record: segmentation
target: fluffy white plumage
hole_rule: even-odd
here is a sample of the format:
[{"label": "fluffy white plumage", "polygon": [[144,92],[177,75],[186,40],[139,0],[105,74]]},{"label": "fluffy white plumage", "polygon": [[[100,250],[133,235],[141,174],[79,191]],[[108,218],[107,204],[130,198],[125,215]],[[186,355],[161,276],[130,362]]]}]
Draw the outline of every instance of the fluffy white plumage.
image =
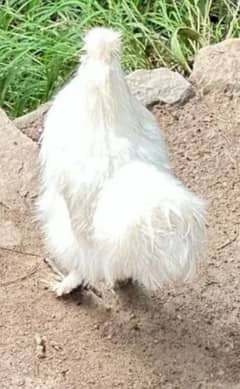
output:
[{"label": "fluffy white plumage", "polygon": [[173,175],[160,129],[153,115],[130,94],[119,61],[121,42],[120,33],[104,28],[95,28],[86,35],[84,48],[85,54],[77,73],[73,80],[58,93],[47,116],[43,132],[40,156],[42,169],[41,192],[39,198],[38,211],[42,224],[48,249],[55,267],[65,275],[62,281],[55,284],[53,288],[58,296],[69,292],[77,286],[89,284],[93,286],[99,281],[104,281],[112,287],[118,281],[131,278],[149,289],[157,288],[167,281],[187,280],[193,275],[198,258],[205,247],[206,234],[205,219],[205,206],[203,201],[190,192]]}]

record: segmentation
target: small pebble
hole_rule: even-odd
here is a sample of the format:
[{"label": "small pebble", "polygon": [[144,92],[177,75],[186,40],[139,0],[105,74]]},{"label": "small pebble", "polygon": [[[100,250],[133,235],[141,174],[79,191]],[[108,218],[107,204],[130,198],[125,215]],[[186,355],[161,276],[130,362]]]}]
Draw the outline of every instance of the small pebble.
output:
[{"label": "small pebble", "polygon": [[132,328],[133,329],[136,331],[139,331],[140,330],[140,326],[136,323],[135,323]]},{"label": "small pebble", "polygon": [[37,357],[40,358],[45,358],[46,356],[46,339],[42,337],[37,333],[38,334],[35,334],[36,349],[37,353]]}]

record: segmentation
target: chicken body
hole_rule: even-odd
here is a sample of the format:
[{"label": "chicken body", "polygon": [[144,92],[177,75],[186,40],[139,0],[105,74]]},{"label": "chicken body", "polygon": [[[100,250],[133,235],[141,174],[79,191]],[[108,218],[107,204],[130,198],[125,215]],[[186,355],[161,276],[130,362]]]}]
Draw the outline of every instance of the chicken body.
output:
[{"label": "chicken body", "polygon": [[160,129],[153,115],[130,94],[119,61],[121,43],[119,34],[109,29],[95,28],[88,33],[85,40],[86,53],[76,75],[71,82],[58,93],[48,114],[44,127],[40,156],[42,170],[41,177],[41,191],[38,204],[38,210],[47,246],[55,265],[64,276],[61,281],[52,286],[58,296],[68,293],[81,284],[95,286],[97,282],[104,281],[113,288],[116,282],[131,278],[149,289],[156,289],[165,282],[189,279],[194,273],[198,258],[205,247],[206,235],[205,219],[206,213],[203,201],[193,194],[173,175]]}]

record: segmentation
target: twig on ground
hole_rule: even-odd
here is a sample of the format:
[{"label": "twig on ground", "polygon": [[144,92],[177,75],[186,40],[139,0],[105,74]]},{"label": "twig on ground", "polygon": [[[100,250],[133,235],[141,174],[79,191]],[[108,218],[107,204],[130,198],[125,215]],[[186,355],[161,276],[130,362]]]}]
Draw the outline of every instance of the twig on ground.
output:
[{"label": "twig on ground", "polygon": [[24,275],[20,277],[6,282],[0,283],[0,287],[5,287],[10,285],[16,283],[26,280],[26,279],[31,277],[32,276],[37,272],[39,268],[39,264],[36,266],[30,271]]},{"label": "twig on ground", "polygon": [[5,202],[0,201],[0,206],[2,206],[4,208],[9,210],[11,208],[9,206],[4,203]]},{"label": "twig on ground", "polygon": [[25,252],[17,249],[9,248],[1,246],[0,245],[0,250],[7,251],[7,252],[11,252],[21,255],[36,257],[41,258],[43,257],[41,255],[29,252]]},{"label": "twig on ground", "polygon": [[235,242],[239,236],[239,232],[238,230],[234,237],[226,242],[222,245],[217,248],[218,251],[223,249]]}]

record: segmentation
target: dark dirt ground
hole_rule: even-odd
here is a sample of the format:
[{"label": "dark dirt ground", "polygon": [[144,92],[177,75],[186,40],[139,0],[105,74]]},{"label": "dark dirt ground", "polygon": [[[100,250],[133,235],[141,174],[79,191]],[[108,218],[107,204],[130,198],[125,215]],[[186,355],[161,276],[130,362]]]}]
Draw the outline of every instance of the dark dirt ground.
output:
[{"label": "dark dirt ground", "polygon": [[[127,288],[118,298],[103,290],[103,300],[99,299],[89,293],[82,296],[79,291],[64,299],[56,299],[44,286],[43,279],[49,278],[49,270],[44,263],[37,228],[32,226],[30,215],[21,212],[12,214],[12,219],[26,230],[22,253],[0,250],[1,258],[0,304],[1,308],[0,325],[0,388],[5,389],[25,388],[30,389],[110,389],[114,388],[141,389],[240,389],[240,240],[239,236],[240,218],[240,177],[239,173],[240,151],[240,99],[233,96],[209,96],[195,97],[185,105],[176,107],[156,106],[154,110],[164,131],[176,173],[187,185],[209,201],[209,247],[195,281],[189,286],[168,287],[151,296],[140,289]],[[23,252],[33,253],[38,256],[27,255]],[[1,210],[11,215],[11,210]],[[45,342],[46,349],[38,343]]]}]

